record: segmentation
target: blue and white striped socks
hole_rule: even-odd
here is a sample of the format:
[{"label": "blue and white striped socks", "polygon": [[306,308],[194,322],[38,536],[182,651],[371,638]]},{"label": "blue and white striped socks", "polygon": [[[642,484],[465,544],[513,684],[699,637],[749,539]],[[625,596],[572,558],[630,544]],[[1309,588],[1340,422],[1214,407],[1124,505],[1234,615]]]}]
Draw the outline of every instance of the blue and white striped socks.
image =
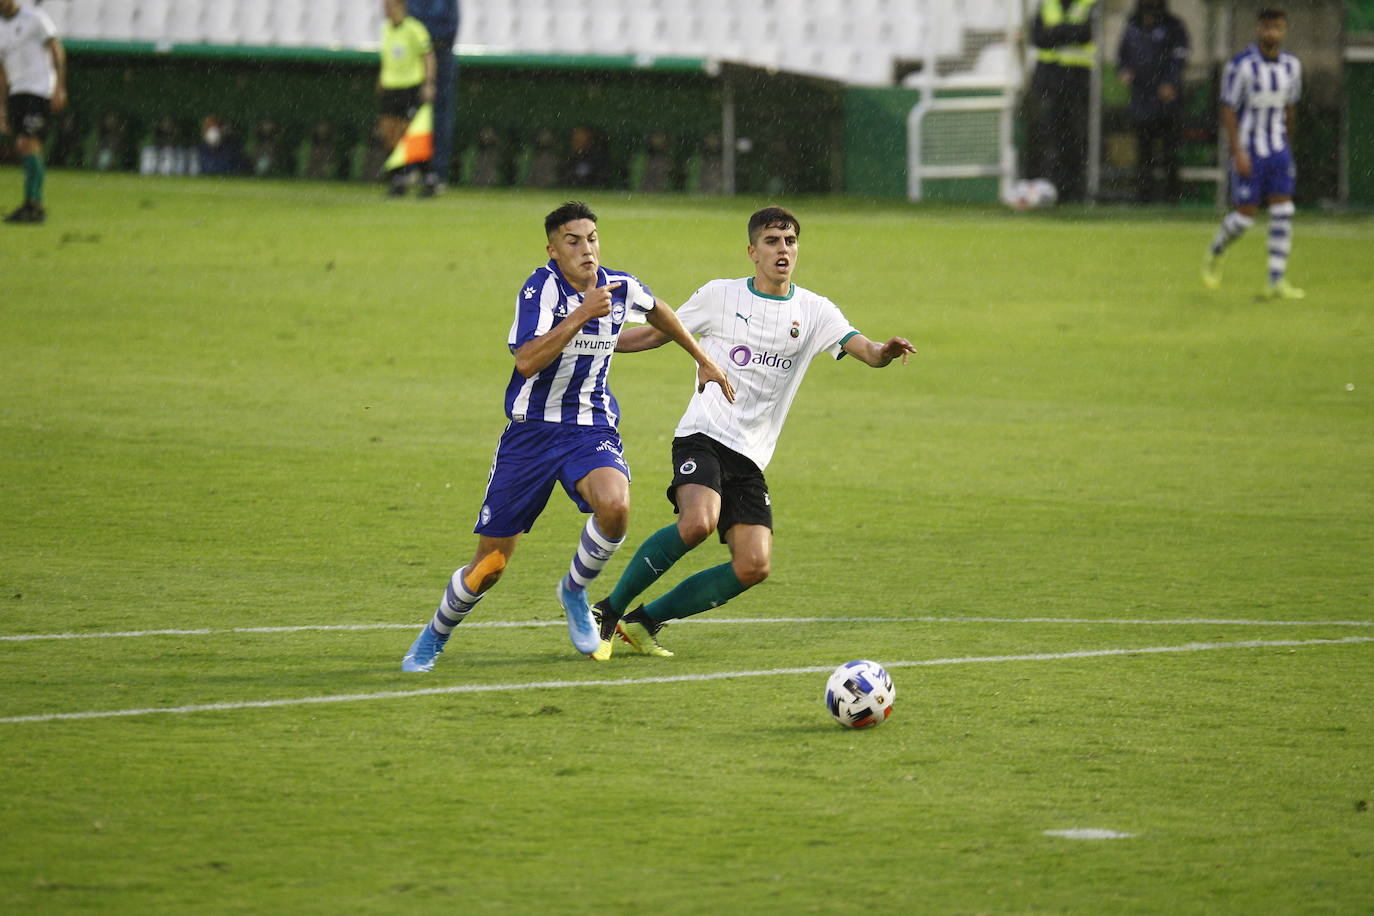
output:
[{"label": "blue and white striped socks", "polygon": [[467,589],[463,581],[467,566],[456,571],[452,576],[444,595],[430,624],[431,629],[441,636],[450,634],[455,627],[467,616],[482,596],[474,594]]},{"label": "blue and white striped socks", "polygon": [[1234,209],[1226,215],[1209,249],[1213,257],[1220,256],[1227,247],[1242,236],[1253,224],[1254,220]]},{"label": "blue and white striped socks", "polygon": [[1295,211],[1295,204],[1291,201],[1272,204],[1269,208],[1268,273],[1270,287],[1274,286],[1284,279],[1292,242],[1292,222]]},{"label": "blue and white striped socks", "polygon": [[597,528],[594,517],[588,519],[581,536],[578,548],[571,562],[569,572],[564,581],[564,585],[570,590],[585,590],[609,562],[614,554],[624,542],[624,537],[614,540],[607,537]]}]

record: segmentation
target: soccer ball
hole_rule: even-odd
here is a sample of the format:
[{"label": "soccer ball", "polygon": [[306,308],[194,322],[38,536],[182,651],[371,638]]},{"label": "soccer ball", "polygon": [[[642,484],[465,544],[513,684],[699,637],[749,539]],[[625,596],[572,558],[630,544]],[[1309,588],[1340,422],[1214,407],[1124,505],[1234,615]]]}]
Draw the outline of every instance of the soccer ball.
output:
[{"label": "soccer ball", "polygon": [[1007,189],[1003,200],[1006,205],[1017,210],[1046,208],[1054,206],[1058,200],[1057,189],[1050,181],[1043,179],[1013,181]]},{"label": "soccer ball", "polygon": [[848,728],[864,728],[882,723],[891,713],[896,689],[891,678],[882,666],[875,662],[866,660],[854,660],[839,666],[830,676],[826,685],[825,702],[830,714],[842,725]]}]

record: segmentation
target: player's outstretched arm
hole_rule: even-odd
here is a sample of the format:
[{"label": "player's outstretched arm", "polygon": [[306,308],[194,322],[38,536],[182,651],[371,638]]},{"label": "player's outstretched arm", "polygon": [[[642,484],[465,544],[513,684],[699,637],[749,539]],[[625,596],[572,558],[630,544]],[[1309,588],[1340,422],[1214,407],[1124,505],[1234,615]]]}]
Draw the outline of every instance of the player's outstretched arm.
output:
[{"label": "player's outstretched arm", "polygon": [[693,357],[698,367],[697,373],[698,391],[704,391],[707,384],[717,383],[728,402],[733,403],[735,396],[734,388],[723,371],[701,348],[697,341],[686,328],[673,310],[661,301],[656,301],[655,308],[646,315],[646,320],[661,334],[677,343]]},{"label": "player's outstretched arm", "polygon": [[885,367],[899,356],[903,365],[907,363],[910,355],[916,353],[916,349],[906,338],[894,337],[882,343],[875,342],[860,334],[855,334],[844,343],[844,351],[870,366],[877,368]]},{"label": "player's outstretched arm", "polygon": [[657,348],[668,342],[670,338],[656,328],[649,326],[639,326],[622,330],[618,338],[615,352],[619,353],[638,352]]}]

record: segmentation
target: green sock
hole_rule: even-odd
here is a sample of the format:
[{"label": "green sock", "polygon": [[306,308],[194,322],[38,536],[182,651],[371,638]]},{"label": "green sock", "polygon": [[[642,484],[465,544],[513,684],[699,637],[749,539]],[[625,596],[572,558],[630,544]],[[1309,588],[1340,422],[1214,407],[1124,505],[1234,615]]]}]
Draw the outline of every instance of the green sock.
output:
[{"label": "green sock", "polygon": [[745,590],[735,574],[731,563],[725,563],[695,574],[686,579],[669,592],[646,606],[643,611],[656,623],[683,618],[720,606]]},{"label": "green sock", "polygon": [[665,527],[654,533],[641,544],[615,586],[608,600],[613,611],[623,614],[633,601],[662,575],[690,549],[680,537],[675,524]]},{"label": "green sock", "polygon": [[41,204],[43,199],[44,167],[41,158],[36,154],[31,154],[23,158],[22,162],[24,173],[24,198],[26,202]]}]

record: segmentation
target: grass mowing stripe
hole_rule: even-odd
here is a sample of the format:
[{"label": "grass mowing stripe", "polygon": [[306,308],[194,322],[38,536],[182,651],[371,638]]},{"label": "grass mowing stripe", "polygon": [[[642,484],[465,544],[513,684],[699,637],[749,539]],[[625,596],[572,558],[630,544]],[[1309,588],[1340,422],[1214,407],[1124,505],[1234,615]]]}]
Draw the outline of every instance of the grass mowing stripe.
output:
[{"label": "grass mowing stripe", "polygon": [[[748,671],[709,673],[626,679],[569,680],[485,685],[459,685],[413,690],[191,705],[179,707],[143,708],[1,717],[0,724],[8,724],[139,716],[155,714],[182,714],[410,698],[415,697],[539,689],[556,689],[582,687],[613,687],[710,681],[798,674],[820,674],[833,670],[832,666],[809,666]],[[1136,655],[1199,652],[1232,649],[1312,647],[1374,643],[1374,637],[1347,637],[1338,639],[1284,640],[1255,640],[1230,643],[1190,643],[1182,645],[1010,655],[958,657],[928,660],[883,662],[884,667],[897,668],[1011,662],[1068,660]]]},{"label": "grass mowing stripe", "polygon": [[[1049,617],[1001,618],[966,616],[922,617],[785,617],[763,618],[696,618],[671,622],[698,624],[757,624],[894,623],[948,623],[1106,625],[1145,626],[1188,626],[1363,627],[1374,627],[1374,621],[1349,621],[1321,620],[1303,621],[1201,618],[1181,619],[1059,618]],[[0,635],[0,642],[11,642],[113,638],[135,638],[160,636],[247,634],[272,634],[306,632],[342,632],[417,628],[415,623],[376,623],[370,624],[308,625],[292,626],[170,629],[106,632]],[[565,626],[563,621],[481,621],[464,624],[464,629],[481,628],[536,628]]]}]

